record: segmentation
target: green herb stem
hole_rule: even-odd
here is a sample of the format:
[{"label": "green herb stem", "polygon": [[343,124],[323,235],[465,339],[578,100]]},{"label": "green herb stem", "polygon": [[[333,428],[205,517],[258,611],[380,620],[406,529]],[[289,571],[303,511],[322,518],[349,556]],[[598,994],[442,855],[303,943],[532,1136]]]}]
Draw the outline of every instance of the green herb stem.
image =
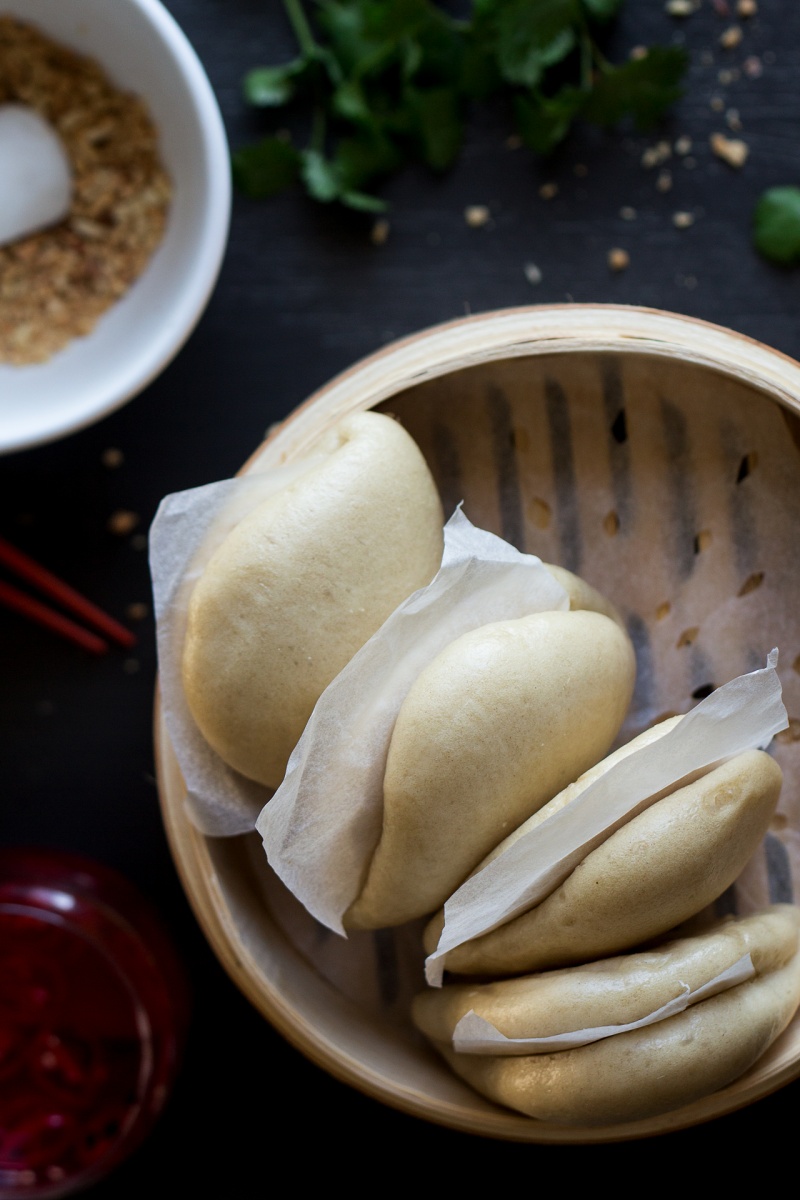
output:
[{"label": "green herb stem", "polygon": [[317,51],[318,47],[302,5],[301,0],[283,0],[286,13],[301,50],[306,55],[311,56]]}]

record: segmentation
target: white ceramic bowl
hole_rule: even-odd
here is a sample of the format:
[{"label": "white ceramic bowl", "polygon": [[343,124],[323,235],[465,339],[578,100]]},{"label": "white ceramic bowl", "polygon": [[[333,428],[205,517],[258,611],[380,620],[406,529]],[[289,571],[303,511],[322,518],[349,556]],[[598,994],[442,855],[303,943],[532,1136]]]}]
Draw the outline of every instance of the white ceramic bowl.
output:
[{"label": "white ceramic bowl", "polygon": [[88,336],[76,339],[45,363],[20,366],[0,365],[0,454],[46,443],[88,426],[133,398],[163,370],[185,343],[205,309],[218,276],[228,238],[231,202],[229,150],[222,118],[212,87],[198,56],[176,21],[157,0],[4,0],[2,12],[38,26],[46,35],[96,60],[119,87],[143,97],[159,130],[161,155],[174,189],[166,233],[151,260],[125,296],[108,310]]}]

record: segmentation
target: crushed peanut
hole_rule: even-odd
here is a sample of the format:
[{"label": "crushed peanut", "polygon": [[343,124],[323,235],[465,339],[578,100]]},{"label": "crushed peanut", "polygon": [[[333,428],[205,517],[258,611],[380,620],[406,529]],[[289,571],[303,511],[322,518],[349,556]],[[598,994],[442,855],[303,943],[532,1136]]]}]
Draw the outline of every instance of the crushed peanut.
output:
[{"label": "crushed peanut", "polygon": [[389,222],[384,216],[375,220],[370,231],[370,240],[375,245],[381,245],[385,244],[388,238],[390,230],[390,226]]},{"label": "crushed peanut", "polygon": [[71,211],[61,223],[0,247],[0,361],[18,366],[47,360],[75,338],[89,334],[98,320],[127,290],[144,269],[164,233],[173,188],[158,155],[158,134],[141,99],[117,90],[97,63],[51,40],[33,26],[10,16],[0,16],[0,102],[29,105],[51,124],[63,141],[74,179]]},{"label": "crushed peanut", "polygon": [[721,133],[713,133],[710,139],[711,148],[713,153],[729,165],[738,168],[742,167],[746,161],[749,154],[749,148],[745,142],[739,139],[730,139]]},{"label": "crushed peanut", "polygon": [[665,141],[661,141],[656,144],[647,148],[642,155],[641,162],[642,166],[648,169],[658,165],[665,161],[671,156],[672,148],[669,142]]},{"label": "crushed peanut", "polygon": [[719,40],[721,46],[725,49],[732,49],[739,45],[743,35],[741,27],[734,25],[725,30],[720,36]]},{"label": "crushed peanut", "polygon": [[624,248],[614,247],[608,253],[607,260],[609,268],[616,273],[627,269],[630,263],[630,257],[628,252]]},{"label": "crushed peanut", "polygon": [[127,619],[136,622],[145,620],[148,616],[150,611],[149,605],[142,601],[130,602],[126,607],[125,614]]},{"label": "crushed peanut", "polygon": [[107,523],[107,528],[110,533],[119,536],[124,536],[132,532],[139,523],[140,519],[138,514],[129,510],[117,510],[112,514]]},{"label": "crushed peanut", "polygon": [[491,215],[488,207],[484,205],[471,205],[464,209],[464,217],[467,225],[473,228],[482,227],[488,223]]}]

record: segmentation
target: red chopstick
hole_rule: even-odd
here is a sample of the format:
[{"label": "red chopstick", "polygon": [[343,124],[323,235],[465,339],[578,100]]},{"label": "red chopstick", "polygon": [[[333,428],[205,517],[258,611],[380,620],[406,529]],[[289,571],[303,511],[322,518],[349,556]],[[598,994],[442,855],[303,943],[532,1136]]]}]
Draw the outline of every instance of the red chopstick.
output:
[{"label": "red chopstick", "polygon": [[[0,537],[0,563],[72,613],[101,634],[125,648],[131,648],[137,640],[133,633],[67,584],[4,539]],[[104,653],[108,648],[106,641],[83,628],[78,624],[11,585],[0,582],[0,603],[45,626],[94,653]]]},{"label": "red chopstick", "polygon": [[108,642],[13,586],[0,581],[0,603],[17,612],[60,634],[92,653],[101,654],[108,650]]}]

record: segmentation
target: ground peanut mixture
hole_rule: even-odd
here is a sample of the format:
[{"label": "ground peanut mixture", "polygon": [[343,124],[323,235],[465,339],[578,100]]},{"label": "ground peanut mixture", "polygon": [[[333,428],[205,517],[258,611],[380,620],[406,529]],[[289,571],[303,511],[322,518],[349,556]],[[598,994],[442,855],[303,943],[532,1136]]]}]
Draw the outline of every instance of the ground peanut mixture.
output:
[{"label": "ground peanut mixture", "polygon": [[19,365],[47,360],[74,338],[89,333],[101,315],[122,296],[141,273],[163,236],[171,197],[171,183],[159,158],[158,134],[141,99],[116,89],[97,63],[54,42],[30,25],[0,14],[0,103],[29,104],[54,127],[63,141],[73,174],[73,198],[68,217],[57,225],[0,247],[0,362]]}]

